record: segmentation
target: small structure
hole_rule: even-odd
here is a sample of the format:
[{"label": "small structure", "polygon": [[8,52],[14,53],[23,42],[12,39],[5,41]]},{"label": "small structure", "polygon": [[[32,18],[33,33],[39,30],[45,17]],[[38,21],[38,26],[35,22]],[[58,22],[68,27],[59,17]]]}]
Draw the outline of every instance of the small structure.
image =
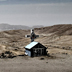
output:
[{"label": "small structure", "polygon": [[25,47],[25,52],[28,56],[33,57],[39,56],[43,56],[47,54],[46,50],[47,48],[38,42],[32,42]]}]

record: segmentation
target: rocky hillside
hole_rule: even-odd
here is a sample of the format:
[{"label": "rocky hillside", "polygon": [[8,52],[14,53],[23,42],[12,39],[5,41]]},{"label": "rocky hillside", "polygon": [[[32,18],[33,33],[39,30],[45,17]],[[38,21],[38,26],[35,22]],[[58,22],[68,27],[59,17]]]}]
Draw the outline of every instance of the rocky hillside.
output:
[{"label": "rocky hillside", "polygon": [[[67,52],[66,50],[70,50],[68,52],[70,55],[72,52],[71,53],[72,49],[72,25],[56,25],[52,26],[39,28],[35,28],[35,34],[39,34],[40,37],[34,40],[40,42],[41,43],[47,47],[53,49],[53,48],[64,49],[63,51]],[[24,55],[24,51],[25,51],[24,47],[31,42],[30,38],[25,38],[26,33],[27,34],[30,34],[30,30],[11,30],[7,31],[4,31],[0,32],[0,56],[3,57],[7,57],[7,54],[9,58],[11,55],[14,56],[20,55]],[[52,53],[55,52],[55,51],[53,51]],[[56,51],[56,52],[58,52],[60,51]],[[61,51],[62,53],[62,50],[60,50]],[[51,50],[49,51],[51,52]]]},{"label": "rocky hillside", "polygon": [[39,34],[41,36],[34,41],[37,41],[43,44],[48,46],[49,48],[49,46],[58,48],[62,48],[68,50],[68,49],[72,50],[72,25],[70,24],[67,24],[63,25],[57,25],[46,27],[39,28],[35,28],[35,32]]},{"label": "rocky hillside", "polygon": [[45,34],[52,33],[58,35],[72,35],[72,24],[66,24],[62,25],[57,25],[45,27],[39,28],[35,28],[36,32],[38,32],[40,34],[41,33]]}]

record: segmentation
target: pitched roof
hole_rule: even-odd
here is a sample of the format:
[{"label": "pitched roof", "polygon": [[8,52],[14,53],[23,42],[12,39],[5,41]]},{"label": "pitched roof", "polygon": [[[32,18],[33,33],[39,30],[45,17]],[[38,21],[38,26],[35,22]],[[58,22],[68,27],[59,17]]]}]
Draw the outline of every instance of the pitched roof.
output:
[{"label": "pitched roof", "polygon": [[32,42],[26,46],[25,47],[25,48],[30,49],[34,46],[38,44],[38,42]]}]

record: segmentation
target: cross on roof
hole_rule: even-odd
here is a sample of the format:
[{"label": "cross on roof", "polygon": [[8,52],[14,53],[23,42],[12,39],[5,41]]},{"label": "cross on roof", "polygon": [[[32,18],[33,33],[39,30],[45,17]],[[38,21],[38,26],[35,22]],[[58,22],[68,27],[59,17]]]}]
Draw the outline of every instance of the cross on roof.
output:
[{"label": "cross on roof", "polygon": [[38,34],[37,36],[34,32],[34,29],[31,29],[31,35],[25,35],[25,37],[30,37],[32,43],[34,40],[35,39],[38,37],[40,36]]}]

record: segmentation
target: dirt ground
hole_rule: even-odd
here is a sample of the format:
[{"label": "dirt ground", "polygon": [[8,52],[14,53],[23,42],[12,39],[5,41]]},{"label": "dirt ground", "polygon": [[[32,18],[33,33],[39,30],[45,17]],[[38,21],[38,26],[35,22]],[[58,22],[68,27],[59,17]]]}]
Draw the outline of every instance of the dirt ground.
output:
[{"label": "dirt ground", "polygon": [[[15,58],[11,59],[0,59],[0,72],[72,72],[72,56],[71,55],[67,55],[59,54],[61,55],[56,55],[57,58],[51,59],[53,58],[49,58],[46,56],[40,57],[36,57],[32,58],[27,56],[19,56]],[[41,60],[41,58],[44,58],[44,60]]]}]

